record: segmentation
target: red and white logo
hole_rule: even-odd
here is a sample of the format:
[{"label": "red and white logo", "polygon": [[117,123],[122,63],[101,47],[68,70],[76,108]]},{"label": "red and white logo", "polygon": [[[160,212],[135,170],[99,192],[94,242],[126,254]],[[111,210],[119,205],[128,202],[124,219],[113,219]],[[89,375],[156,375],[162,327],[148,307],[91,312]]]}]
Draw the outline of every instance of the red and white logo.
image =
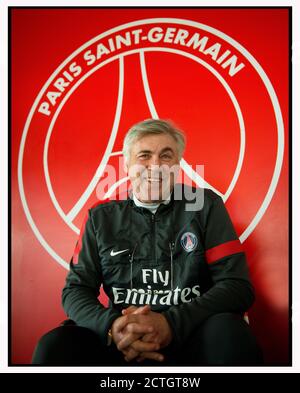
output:
[{"label": "red and white logo", "polygon": [[[187,134],[187,150],[180,164],[182,170],[198,185],[203,184],[221,195],[231,215],[242,242],[252,233],[266,211],[276,188],[282,165],[284,146],[284,131],[281,111],[275,91],[266,73],[251,53],[233,38],[214,28],[194,21],[173,18],[139,19],[104,32],[85,43],[68,57],[51,75],[41,90],[32,106],[25,125],[19,150],[18,177],[20,194],[26,216],[34,233],[42,245],[56,261],[67,269],[85,211],[97,200],[96,187],[109,164],[116,168],[116,179],[103,193],[103,199],[113,193],[115,189],[127,184],[128,179],[119,162],[124,134],[131,125],[146,118],[172,119]],[[205,179],[193,169],[197,165],[205,165]],[[270,163],[267,167],[261,165],[261,157],[267,155]]]},{"label": "red and white logo", "polygon": [[191,232],[185,232],[181,237],[181,244],[185,251],[189,252],[193,251],[196,247],[198,243],[198,240],[195,234]]}]

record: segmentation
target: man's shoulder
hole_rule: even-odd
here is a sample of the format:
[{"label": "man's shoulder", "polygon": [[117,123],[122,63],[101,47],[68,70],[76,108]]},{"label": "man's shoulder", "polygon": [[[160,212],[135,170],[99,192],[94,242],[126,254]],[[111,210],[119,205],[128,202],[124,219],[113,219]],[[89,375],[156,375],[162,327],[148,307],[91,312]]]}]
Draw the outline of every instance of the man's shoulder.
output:
[{"label": "man's shoulder", "polygon": [[205,196],[207,199],[212,201],[212,202],[216,200],[221,198],[218,194],[211,189],[207,188],[204,189]]},{"label": "man's shoulder", "polygon": [[175,192],[181,192],[182,195],[185,200],[189,200],[193,199],[192,196],[198,194],[203,196],[204,200],[204,202],[212,202],[212,203],[216,200],[221,198],[218,194],[211,189],[202,187],[198,187],[187,185],[188,184],[177,183],[175,187]]},{"label": "man's shoulder", "polygon": [[126,204],[130,201],[129,200],[128,192],[124,192],[113,196],[112,197],[97,201],[96,203],[89,208],[89,211],[93,214],[98,214],[96,213],[102,210],[114,208],[116,206],[121,206]]}]

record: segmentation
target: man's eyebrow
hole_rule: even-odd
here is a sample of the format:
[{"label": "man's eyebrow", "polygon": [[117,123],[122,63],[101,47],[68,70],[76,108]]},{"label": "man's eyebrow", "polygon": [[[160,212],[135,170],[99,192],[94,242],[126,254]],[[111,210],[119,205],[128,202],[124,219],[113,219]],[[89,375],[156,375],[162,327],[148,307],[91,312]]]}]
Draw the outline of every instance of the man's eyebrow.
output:
[{"label": "man's eyebrow", "polygon": [[137,154],[145,153],[148,154],[153,152],[150,150],[140,150],[142,151],[138,151]]},{"label": "man's eyebrow", "polygon": [[[170,151],[170,152],[174,153],[173,149],[170,147],[166,147],[160,151],[160,154]],[[150,150],[140,150],[142,151],[138,151],[137,154],[151,154],[154,152]]]},{"label": "man's eyebrow", "polygon": [[159,154],[164,153],[168,151],[169,151],[173,153],[174,153],[173,149],[171,147],[167,147],[161,150],[163,151],[159,152],[161,153]]}]

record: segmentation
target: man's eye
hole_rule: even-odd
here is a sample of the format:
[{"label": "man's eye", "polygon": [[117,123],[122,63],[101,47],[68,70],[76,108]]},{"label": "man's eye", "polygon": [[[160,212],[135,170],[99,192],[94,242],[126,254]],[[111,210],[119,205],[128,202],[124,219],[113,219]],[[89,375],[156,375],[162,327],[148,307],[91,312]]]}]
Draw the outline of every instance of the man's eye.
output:
[{"label": "man's eye", "polygon": [[151,156],[148,154],[141,154],[143,155],[139,155],[138,158],[141,159],[147,159]]},{"label": "man's eye", "polygon": [[164,154],[160,157],[165,160],[169,160],[173,157],[172,156],[168,154]]}]

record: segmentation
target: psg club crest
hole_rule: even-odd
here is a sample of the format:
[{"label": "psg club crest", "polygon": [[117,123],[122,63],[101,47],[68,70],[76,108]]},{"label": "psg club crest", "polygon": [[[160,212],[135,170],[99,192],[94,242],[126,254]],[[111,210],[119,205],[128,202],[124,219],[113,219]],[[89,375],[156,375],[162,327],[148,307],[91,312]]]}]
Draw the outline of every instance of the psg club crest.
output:
[{"label": "psg club crest", "polygon": [[181,244],[184,250],[188,252],[190,252],[194,250],[197,246],[198,242],[196,235],[191,232],[186,232],[182,235],[181,240]]},{"label": "psg club crest", "polygon": [[[281,110],[274,88],[266,73],[250,51],[225,32],[199,22],[174,18],[136,19],[105,31],[99,30],[99,35],[85,42],[72,53],[66,53],[66,58],[51,74],[34,101],[25,123],[19,150],[18,167],[19,192],[28,223],[40,243],[56,262],[68,270],[69,261],[87,209],[101,199],[107,198],[129,180],[121,169],[101,197],[96,196],[96,189],[103,178],[108,179],[105,169],[109,166],[121,168],[122,141],[127,130],[132,124],[147,118],[171,119],[187,134],[188,146],[180,164],[181,170],[199,186],[204,183],[194,168],[197,164],[205,166],[205,186],[221,196],[235,223],[237,213],[240,223],[238,230],[240,241],[244,242],[260,221],[269,205],[276,189],[281,170],[284,150],[284,129]],[[198,240],[192,232],[182,234],[181,245],[189,253],[196,248]]]}]

